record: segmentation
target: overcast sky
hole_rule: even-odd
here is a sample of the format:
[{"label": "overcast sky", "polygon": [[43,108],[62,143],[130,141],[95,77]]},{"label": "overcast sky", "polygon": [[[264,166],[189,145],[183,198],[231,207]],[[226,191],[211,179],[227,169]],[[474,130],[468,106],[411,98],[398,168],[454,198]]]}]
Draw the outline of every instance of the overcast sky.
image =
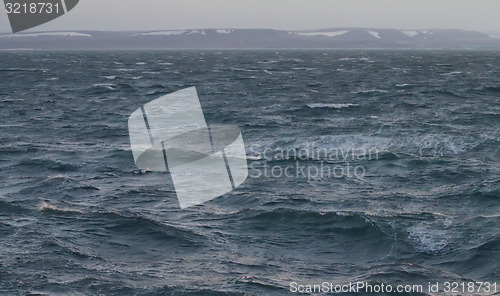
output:
[{"label": "overcast sky", "polygon": [[[30,31],[65,30],[152,30],[202,28],[248,28],[299,29],[312,29],[336,27],[363,27],[412,29],[435,28],[456,28],[482,31],[487,33],[500,32],[500,0],[250,0],[101,0],[80,0],[79,5],[66,15],[44,25],[37,27]],[[3,5],[0,14],[0,31],[11,31]]]}]

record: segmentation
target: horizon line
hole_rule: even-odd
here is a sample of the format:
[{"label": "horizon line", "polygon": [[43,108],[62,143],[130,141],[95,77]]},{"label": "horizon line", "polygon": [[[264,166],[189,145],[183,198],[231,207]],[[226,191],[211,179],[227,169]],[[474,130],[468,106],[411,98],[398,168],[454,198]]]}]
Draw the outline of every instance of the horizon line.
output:
[{"label": "horizon line", "polygon": [[272,30],[277,31],[300,32],[309,32],[325,30],[336,29],[368,29],[391,30],[410,31],[415,30],[419,31],[426,30],[456,30],[473,32],[477,32],[490,35],[488,34],[496,33],[500,34],[500,31],[496,32],[491,31],[489,32],[478,30],[455,28],[415,28],[409,29],[405,28],[383,27],[334,27],[311,29],[300,29],[296,30],[290,29],[259,28],[244,28],[216,27],[208,27],[204,28],[194,28],[172,29],[152,29],[130,30],[116,30],[86,29],[75,29],[53,30],[45,30],[41,31],[31,30],[26,30],[21,32],[15,33],[10,32],[12,31],[0,31],[0,34],[15,34],[32,33],[55,32],[87,31],[98,32],[143,32],[166,31],[194,30]]}]

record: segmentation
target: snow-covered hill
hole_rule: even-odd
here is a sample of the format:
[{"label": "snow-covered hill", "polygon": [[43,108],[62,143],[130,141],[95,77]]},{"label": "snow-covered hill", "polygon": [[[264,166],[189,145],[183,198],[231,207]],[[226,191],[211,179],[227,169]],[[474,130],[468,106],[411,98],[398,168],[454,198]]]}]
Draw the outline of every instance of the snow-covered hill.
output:
[{"label": "snow-covered hill", "polygon": [[111,32],[91,31],[49,32],[10,34],[0,35],[0,49],[26,48],[39,49],[135,49],[216,48],[220,49],[229,48],[500,48],[500,40],[478,32],[461,30],[407,30],[364,28],[338,28],[310,31],[293,31],[262,29],[222,29],[215,29],[164,30],[145,32]]}]

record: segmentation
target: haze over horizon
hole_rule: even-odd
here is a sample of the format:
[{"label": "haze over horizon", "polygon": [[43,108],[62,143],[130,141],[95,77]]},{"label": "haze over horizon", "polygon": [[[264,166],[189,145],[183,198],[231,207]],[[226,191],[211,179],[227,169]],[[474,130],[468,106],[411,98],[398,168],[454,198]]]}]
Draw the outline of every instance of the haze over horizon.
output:
[{"label": "haze over horizon", "polygon": [[[500,33],[500,19],[496,16],[500,8],[500,1],[488,0],[469,1],[465,0],[427,0],[411,1],[389,0],[274,0],[270,3],[264,0],[244,1],[220,0],[169,0],[168,2],[159,0],[129,1],[125,4],[123,0],[82,0],[74,10],[56,20],[27,31],[88,30],[113,31],[141,31],[214,28],[302,30],[308,30],[345,27],[411,29],[461,29],[478,31],[486,33]],[[0,32],[11,32],[4,6],[0,7]]]}]

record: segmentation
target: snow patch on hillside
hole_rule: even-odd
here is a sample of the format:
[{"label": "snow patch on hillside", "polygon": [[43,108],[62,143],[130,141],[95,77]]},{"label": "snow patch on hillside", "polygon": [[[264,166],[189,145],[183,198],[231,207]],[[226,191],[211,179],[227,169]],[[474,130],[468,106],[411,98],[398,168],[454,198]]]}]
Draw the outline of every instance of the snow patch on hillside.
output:
[{"label": "snow patch on hillside", "polygon": [[222,34],[229,34],[233,32],[235,30],[225,29],[220,29],[216,30],[217,33]]},{"label": "snow patch on hillside", "polygon": [[187,35],[197,34],[206,35],[206,34],[205,30],[191,30]]},{"label": "snow patch on hillside", "polygon": [[381,39],[381,37],[380,37],[378,32],[374,31],[368,31],[369,34],[378,39]]},{"label": "snow patch on hillside", "polygon": [[334,37],[338,36],[343,35],[349,32],[350,31],[334,31],[332,32],[297,32],[298,35],[305,36],[321,36],[330,37]]},{"label": "snow patch on hillside", "polygon": [[139,34],[139,35],[146,36],[172,36],[185,34],[187,32],[184,30],[178,30],[174,31],[161,31],[151,32]]},{"label": "snow patch on hillside", "polygon": [[413,37],[419,34],[419,32],[414,30],[409,30],[407,31],[402,31],[402,33],[403,33],[409,37]]}]

